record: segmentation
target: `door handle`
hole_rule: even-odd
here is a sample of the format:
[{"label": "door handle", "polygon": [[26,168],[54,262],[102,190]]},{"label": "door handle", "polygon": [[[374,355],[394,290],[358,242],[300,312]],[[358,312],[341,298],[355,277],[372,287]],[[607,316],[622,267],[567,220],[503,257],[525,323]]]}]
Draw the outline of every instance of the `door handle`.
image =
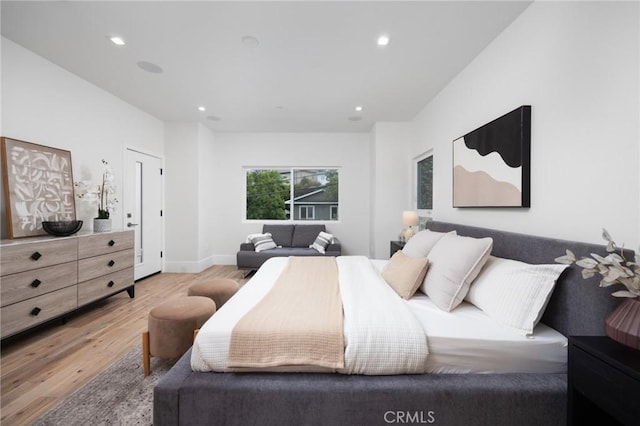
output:
[{"label": "door handle", "polygon": [[127,227],[131,227],[138,226],[138,225],[139,224],[135,223],[128,222],[127,225]]}]

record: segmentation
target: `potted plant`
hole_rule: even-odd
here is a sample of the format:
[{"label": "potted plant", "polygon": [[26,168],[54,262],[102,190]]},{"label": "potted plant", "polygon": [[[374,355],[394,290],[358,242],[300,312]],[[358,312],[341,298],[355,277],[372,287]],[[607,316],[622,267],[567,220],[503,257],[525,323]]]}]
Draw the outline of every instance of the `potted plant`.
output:
[{"label": "potted plant", "polygon": [[92,182],[82,181],[76,182],[76,196],[80,199],[85,199],[98,204],[98,215],[93,221],[93,228],[94,232],[107,232],[111,230],[111,224],[110,213],[114,211],[118,201],[115,197],[116,187],[114,183],[114,176],[111,167],[103,158],[102,163],[104,166],[101,183],[97,184]]},{"label": "potted plant", "polygon": [[581,274],[584,279],[591,278],[597,274],[601,275],[600,287],[608,287],[619,283],[626,289],[613,292],[611,296],[626,298],[605,321],[605,332],[611,338],[627,346],[640,350],[640,265],[626,258],[622,247],[618,247],[606,229],[603,229],[602,236],[608,243],[606,249],[608,255],[604,257],[592,253],[590,257],[584,257],[578,260],[573,252],[566,250],[566,254],[555,259],[558,263],[570,264],[574,263],[583,269]]}]

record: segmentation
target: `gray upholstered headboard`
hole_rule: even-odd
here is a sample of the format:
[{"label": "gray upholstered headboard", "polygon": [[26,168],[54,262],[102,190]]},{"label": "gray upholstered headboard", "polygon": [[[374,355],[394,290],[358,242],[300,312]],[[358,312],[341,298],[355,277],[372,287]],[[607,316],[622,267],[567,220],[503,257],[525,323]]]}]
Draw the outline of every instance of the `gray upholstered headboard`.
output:
[{"label": "gray upholstered headboard", "polygon": [[[599,276],[585,280],[581,277],[581,268],[571,265],[560,277],[541,321],[567,336],[572,335],[604,335],[604,320],[621,301],[611,295],[613,288],[602,288],[598,286]],[[605,246],[522,234],[443,222],[429,221],[426,228],[440,232],[447,232],[455,229],[459,235],[474,237],[492,237],[494,241],[492,254],[498,257],[514,259],[533,264],[542,264],[555,263],[554,259],[564,254],[566,249],[572,250],[578,257],[587,256],[591,253],[606,255]],[[628,250],[629,258],[633,258],[633,252]]]}]

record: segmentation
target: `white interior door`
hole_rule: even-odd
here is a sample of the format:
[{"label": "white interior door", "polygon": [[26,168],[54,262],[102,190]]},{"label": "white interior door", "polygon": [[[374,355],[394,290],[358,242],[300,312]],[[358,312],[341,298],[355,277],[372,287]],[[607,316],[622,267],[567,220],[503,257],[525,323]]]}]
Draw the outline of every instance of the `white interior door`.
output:
[{"label": "white interior door", "polygon": [[124,227],[135,230],[135,271],[134,276],[136,280],[146,277],[162,270],[162,237],[163,233],[162,222],[162,160],[157,157],[139,152],[131,149],[127,149],[125,161],[123,213],[124,219]]}]

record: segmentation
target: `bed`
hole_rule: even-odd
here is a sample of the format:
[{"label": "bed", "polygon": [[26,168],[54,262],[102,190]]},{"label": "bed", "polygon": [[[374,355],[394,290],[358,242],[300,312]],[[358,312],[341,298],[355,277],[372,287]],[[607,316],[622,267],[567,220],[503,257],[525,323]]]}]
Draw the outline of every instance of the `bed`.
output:
[{"label": "bed", "polygon": [[[365,424],[418,423],[481,425],[557,425],[566,423],[566,373],[557,359],[558,341],[553,341],[555,362],[539,371],[515,372],[496,372],[493,366],[487,372],[468,369],[472,373],[446,369],[446,363],[439,363],[426,374],[380,375],[290,372],[199,372],[192,369],[192,351],[187,352],[154,388],[154,425],[218,424],[233,425]],[[604,335],[604,318],[615,308],[616,300],[597,286],[597,280],[583,280],[577,268],[571,267],[562,273],[548,302],[539,326],[564,335]],[[478,238],[489,237],[493,240],[492,256],[536,264],[551,263],[568,248],[579,254],[604,251],[602,246],[553,239],[434,221],[428,225],[431,230],[437,232],[456,231],[458,235]],[[417,309],[428,309],[428,303],[420,293],[409,301],[420,305]],[[446,347],[448,342],[434,339],[429,347]],[[463,303],[455,310],[468,308]],[[513,371],[527,371],[515,366]],[[449,374],[437,374],[440,370]]]}]

